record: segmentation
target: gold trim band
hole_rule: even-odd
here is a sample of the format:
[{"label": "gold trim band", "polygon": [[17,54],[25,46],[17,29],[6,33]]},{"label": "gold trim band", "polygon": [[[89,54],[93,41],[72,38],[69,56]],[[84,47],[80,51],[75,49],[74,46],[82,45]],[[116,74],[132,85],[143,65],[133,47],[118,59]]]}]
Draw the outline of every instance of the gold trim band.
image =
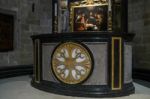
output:
[{"label": "gold trim band", "polygon": [[[111,84],[112,90],[118,90],[122,89],[122,38],[120,37],[112,37],[112,48],[111,46],[112,52],[112,56],[111,54],[112,62],[112,69],[111,72],[112,70],[111,78],[111,82],[112,80]],[[114,51],[115,47],[114,49],[115,43],[114,44],[115,40],[119,40],[119,75],[118,73],[119,77],[119,87],[115,87],[114,82],[115,84],[114,79],[114,75],[115,69],[114,71],[115,66],[114,61],[115,63],[115,55],[114,57],[115,49]]]}]

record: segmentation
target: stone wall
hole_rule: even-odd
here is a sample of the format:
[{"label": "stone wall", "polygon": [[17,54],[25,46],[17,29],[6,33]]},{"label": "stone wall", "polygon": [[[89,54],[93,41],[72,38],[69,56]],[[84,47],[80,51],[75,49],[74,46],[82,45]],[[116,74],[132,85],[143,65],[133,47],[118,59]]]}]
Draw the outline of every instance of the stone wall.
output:
[{"label": "stone wall", "polygon": [[9,52],[0,52],[0,66],[7,66],[20,65],[24,65],[33,64],[33,59],[32,50],[33,52],[32,45],[32,41],[30,37],[30,36],[34,34],[51,33],[51,0],[0,0],[0,13],[12,14],[15,18],[15,22],[14,39],[14,50]]},{"label": "stone wall", "polygon": [[129,32],[135,33],[136,34],[133,44],[133,53],[134,67],[137,68],[149,69],[150,71],[150,0],[128,0],[129,2],[129,8],[128,6],[129,10]]},{"label": "stone wall", "polygon": [[[32,45],[32,41],[30,37],[30,36],[34,34],[51,33],[51,1],[53,0],[0,0],[0,13],[9,13],[14,15],[15,17],[15,21],[14,42],[14,50],[9,52],[0,52],[0,66],[20,65],[24,65],[33,64]],[[138,68],[143,68],[150,69],[150,12],[149,8],[150,4],[150,0],[128,0],[129,2],[129,32],[137,34],[136,35],[136,36],[133,43],[133,54],[134,66]],[[35,8],[33,12],[32,10],[32,6],[34,2]]]}]

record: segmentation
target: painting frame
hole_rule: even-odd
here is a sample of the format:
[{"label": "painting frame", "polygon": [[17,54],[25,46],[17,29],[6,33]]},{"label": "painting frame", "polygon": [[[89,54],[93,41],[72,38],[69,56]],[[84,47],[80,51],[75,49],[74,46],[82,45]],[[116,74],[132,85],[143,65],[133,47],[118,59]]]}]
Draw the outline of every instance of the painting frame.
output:
[{"label": "painting frame", "polygon": [[[110,19],[111,19],[111,16],[108,10],[108,5],[109,7],[108,3],[104,3],[106,4],[98,4],[82,5],[76,5],[72,4],[70,7],[70,26],[71,26],[70,28],[71,32],[95,32],[106,31],[110,31],[112,29],[112,25],[109,23],[112,23]],[[76,26],[77,24],[76,25],[75,21],[77,17],[77,13],[81,12],[79,11],[80,9],[82,13],[87,13],[88,11],[88,10],[85,10],[86,9],[91,9],[89,8],[93,8],[93,10],[89,10],[89,11],[89,12],[92,11],[96,11],[94,10],[99,9],[103,10],[101,12],[99,11],[96,12],[100,12],[96,14],[103,14],[105,18],[103,22],[106,22],[104,23],[103,23],[105,27],[103,29],[97,28],[99,27],[101,26],[93,25],[96,26],[92,29],[88,29],[88,28],[81,30],[80,29],[78,30]],[[87,23],[86,26],[88,26]],[[86,16],[88,16],[87,14]],[[94,29],[95,27],[95,31]]]}]

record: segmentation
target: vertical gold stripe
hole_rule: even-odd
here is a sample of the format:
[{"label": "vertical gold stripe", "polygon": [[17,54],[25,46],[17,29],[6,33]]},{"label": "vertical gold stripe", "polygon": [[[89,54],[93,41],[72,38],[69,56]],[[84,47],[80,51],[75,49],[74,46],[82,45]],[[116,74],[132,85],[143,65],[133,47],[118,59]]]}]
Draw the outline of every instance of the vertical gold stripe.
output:
[{"label": "vertical gold stripe", "polygon": [[[112,79],[111,77],[112,80],[112,84],[111,82],[112,88],[112,90],[118,90],[122,89],[122,38],[120,37],[112,37],[112,48],[111,46],[112,50],[112,57],[111,55],[112,59],[112,77],[111,75]],[[119,87],[115,87],[114,84],[114,71],[115,73],[114,68],[114,63],[115,59],[114,52],[114,44],[115,40],[119,40]]]},{"label": "vertical gold stripe", "polygon": [[111,66],[112,70],[112,74],[111,77],[112,75],[111,79],[112,78],[111,82],[112,80],[112,85],[111,85],[113,89],[114,87],[113,88],[114,84],[114,38],[112,38],[112,57],[111,55],[112,59],[112,68]]},{"label": "vertical gold stripe", "polygon": [[74,30],[74,7],[72,7],[72,24],[71,22],[72,28],[72,33]]},{"label": "vertical gold stripe", "polygon": [[120,84],[119,89],[122,89],[122,39],[120,37],[119,41],[120,39],[120,45],[119,43],[120,48],[119,53],[120,53],[119,57],[120,55],[119,60],[119,61],[120,65],[119,63],[120,70],[119,71],[120,77],[120,81],[119,86]]}]

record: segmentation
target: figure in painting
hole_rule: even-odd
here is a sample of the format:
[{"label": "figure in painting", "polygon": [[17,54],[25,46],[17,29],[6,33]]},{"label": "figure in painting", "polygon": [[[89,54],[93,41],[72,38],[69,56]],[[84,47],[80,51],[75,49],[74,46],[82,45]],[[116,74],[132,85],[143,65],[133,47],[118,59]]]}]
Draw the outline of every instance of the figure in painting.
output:
[{"label": "figure in painting", "polygon": [[94,7],[90,7],[76,8],[75,11],[76,12],[74,18],[74,31],[105,31],[107,28],[107,12],[105,13],[103,12],[107,9],[104,5],[103,7],[96,6]]},{"label": "figure in painting", "polygon": [[90,31],[98,29],[97,28],[96,23],[96,19],[93,13],[94,12],[90,12],[89,17],[87,20],[86,25],[86,29]]},{"label": "figure in painting", "polygon": [[76,18],[76,21],[75,21],[78,26],[77,30],[81,31],[86,30],[85,26],[86,22],[85,14],[83,13],[79,14],[78,14]]}]

